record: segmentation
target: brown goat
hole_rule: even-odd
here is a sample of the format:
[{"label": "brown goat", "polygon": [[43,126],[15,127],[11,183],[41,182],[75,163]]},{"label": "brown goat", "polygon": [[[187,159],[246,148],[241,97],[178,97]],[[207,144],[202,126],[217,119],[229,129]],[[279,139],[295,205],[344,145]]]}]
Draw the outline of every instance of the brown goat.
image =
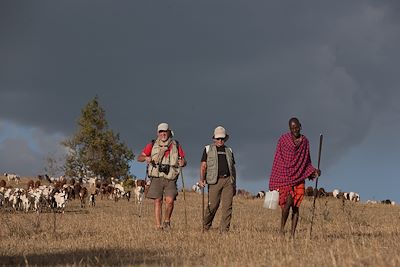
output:
[{"label": "brown goat", "polygon": [[81,189],[79,193],[80,202],[81,204],[81,208],[84,208],[85,206],[85,201],[88,195],[88,191],[86,187],[81,187]]},{"label": "brown goat", "polygon": [[34,181],[33,180],[29,180],[27,183],[27,190],[35,188],[34,187]]}]

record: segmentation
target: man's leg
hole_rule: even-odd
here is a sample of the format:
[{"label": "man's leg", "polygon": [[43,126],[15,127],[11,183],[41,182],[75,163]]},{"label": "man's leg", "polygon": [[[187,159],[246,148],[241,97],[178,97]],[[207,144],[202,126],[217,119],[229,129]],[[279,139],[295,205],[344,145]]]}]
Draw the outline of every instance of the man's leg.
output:
[{"label": "man's leg", "polygon": [[161,223],[162,213],[162,198],[158,199],[154,199],[154,207],[155,217],[156,227],[157,229],[161,229],[162,227]]},{"label": "man's leg", "polygon": [[281,234],[284,234],[284,228],[289,215],[291,205],[292,207],[293,205],[293,199],[290,193],[289,193],[286,200],[286,203],[283,209],[282,209],[281,226],[281,230],[280,228]]},{"label": "man's leg", "polygon": [[157,229],[161,229],[162,227],[161,223],[162,215],[162,208],[163,194],[161,182],[161,178],[153,178],[150,185],[147,195],[147,198],[153,199],[154,203],[155,222],[156,224]]},{"label": "man's leg", "polygon": [[168,180],[163,178],[162,180],[163,188],[165,195],[165,205],[164,224],[163,222],[164,228],[169,228],[172,214],[174,207],[174,202],[178,194],[177,185],[176,180]]},{"label": "man's leg", "polygon": [[294,238],[297,225],[299,216],[299,208],[295,206],[293,206],[292,209],[292,226],[291,237]]},{"label": "man's leg", "polygon": [[221,209],[222,217],[221,215],[220,231],[222,232],[229,231],[232,214],[232,205],[234,193],[234,187],[230,180],[231,179],[225,179],[224,184],[222,190],[221,199],[222,205]]},{"label": "man's leg", "polygon": [[169,227],[170,225],[171,216],[174,208],[174,198],[170,197],[167,196],[165,199],[165,204],[166,208],[165,208],[164,225],[165,227]]},{"label": "man's leg", "polygon": [[220,183],[218,180],[217,184],[211,185],[209,185],[208,195],[209,199],[209,203],[207,204],[206,209],[204,221],[204,228],[207,230],[211,227],[213,220],[220,203],[221,192],[221,188]]}]

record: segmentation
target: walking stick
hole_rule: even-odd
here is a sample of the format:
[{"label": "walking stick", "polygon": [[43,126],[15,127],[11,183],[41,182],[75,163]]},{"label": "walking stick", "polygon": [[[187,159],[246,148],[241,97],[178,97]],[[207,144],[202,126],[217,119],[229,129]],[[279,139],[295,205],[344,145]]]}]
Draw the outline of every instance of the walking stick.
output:
[{"label": "walking stick", "polygon": [[184,179],[183,174],[182,167],[180,167],[180,175],[182,179],[183,193],[184,203],[184,207],[185,223],[185,227],[187,227],[187,215],[186,204],[185,189]]},{"label": "walking stick", "polygon": [[[145,192],[143,192],[143,199],[141,199],[141,201],[139,205],[139,219],[141,216],[143,203],[145,198],[144,196]],[[145,178],[145,186],[146,188],[147,183],[148,173],[148,164],[146,165]],[[145,190],[145,188],[143,189]],[[140,197],[140,194],[139,195]]]},{"label": "walking stick", "polygon": [[205,189],[205,185],[201,188],[202,192],[202,233],[204,233],[204,223],[205,213],[204,209],[205,199],[204,193]]},{"label": "walking stick", "polygon": [[[314,191],[314,197],[313,201],[312,214],[310,230],[310,238],[311,240],[312,232],[313,223],[315,207],[315,203],[317,195],[318,191],[317,193],[318,180],[319,176],[318,178],[317,176]],[[323,136],[321,133],[320,135],[319,149],[318,156],[318,163],[317,167],[318,171],[320,168],[320,164],[321,152],[322,146]]]}]

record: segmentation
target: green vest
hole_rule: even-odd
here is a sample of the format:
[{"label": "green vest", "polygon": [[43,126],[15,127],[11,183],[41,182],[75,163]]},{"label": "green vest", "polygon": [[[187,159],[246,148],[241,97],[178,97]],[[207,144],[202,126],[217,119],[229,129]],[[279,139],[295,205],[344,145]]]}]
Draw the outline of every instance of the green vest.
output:
[{"label": "green vest", "polygon": [[[210,145],[206,146],[207,160],[206,165],[207,163],[206,178],[207,184],[216,184],[218,179],[218,156],[217,149],[214,143]],[[234,183],[236,178],[236,174],[234,169],[233,166],[233,156],[232,149],[228,147],[225,147],[225,149],[226,157],[230,174],[232,178],[232,183]]]},{"label": "green vest", "polygon": [[[175,180],[179,174],[179,166],[178,161],[179,155],[178,151],[177,144],[173,139],[172,142],[172,146],[171,150],[167,156],[159,155],[162,148],[156,140],[153,145],[151,153],[151,159],[155,162],[159,164],[165,164],[170,166],[169,173],[167,174],[163,172],[159,172],[158,165],[153,165],[149,163],[148,168],[149,177],[164,178],[171,180]],[[169,142],[168,146],[171,144]]]}]

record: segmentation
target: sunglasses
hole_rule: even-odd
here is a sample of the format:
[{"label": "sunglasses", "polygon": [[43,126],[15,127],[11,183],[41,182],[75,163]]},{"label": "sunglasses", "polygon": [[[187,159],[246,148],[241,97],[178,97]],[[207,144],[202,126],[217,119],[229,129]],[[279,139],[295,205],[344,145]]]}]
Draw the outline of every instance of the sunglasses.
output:
[{"label": "sunglasses", "polygon": [[224,141],[226,139],[224,138],[215,138],[215,140]]},{"label": "sunglasses", "polygon": [[166,130],[162,130],[158,131],[158,133],[165,133],[169,131]]}]

